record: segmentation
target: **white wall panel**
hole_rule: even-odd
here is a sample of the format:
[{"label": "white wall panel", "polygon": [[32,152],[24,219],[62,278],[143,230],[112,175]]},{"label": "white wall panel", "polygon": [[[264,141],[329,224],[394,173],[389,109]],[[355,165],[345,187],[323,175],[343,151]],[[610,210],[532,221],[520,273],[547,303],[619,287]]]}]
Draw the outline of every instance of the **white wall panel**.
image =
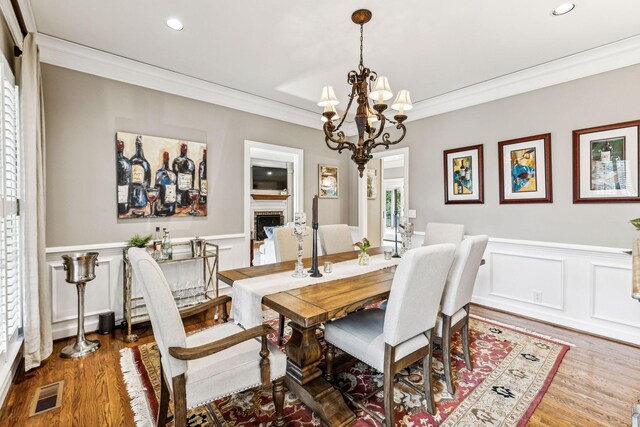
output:
[{"label": "white wall panel", "polygon": [[[76,286],[65,281],[66,276],[62,263],[61,255],[72,252],[95,251],[99,252],[98,263],[96,270],[96,278],[86,284],[85,299],[85,326],[87,333],[97,329],[99,314],[111,311],[115,312],[116,326],[123,320],[123,279],[122,244],[99,244],[80,246],[53,248],[47,248],[47,259],[49,274],[49,284],[52,294],[52,324],[53,338],[57,339],[75,335],[77,328],[77,295]],[[248,241],[241,235],[213,236],[207,239],[219,245],[219,271],[242,267],[248,262]],[[170,285],[177,281],[198,280],[202,273],[202,262],[186,262],[162,266]],[[220,293],[227,293],[231,290],[220,282]],[[136,284],[134,279],[132,295],[137,295]]]},{"label": "white wall panel", "polygon": [[592,306],[592,318],[640,329],[640,304],[635,300],[630,297],[630,285],[632,277],[630,268],[594,263],[592,266],[592,292],[591,296]]}]

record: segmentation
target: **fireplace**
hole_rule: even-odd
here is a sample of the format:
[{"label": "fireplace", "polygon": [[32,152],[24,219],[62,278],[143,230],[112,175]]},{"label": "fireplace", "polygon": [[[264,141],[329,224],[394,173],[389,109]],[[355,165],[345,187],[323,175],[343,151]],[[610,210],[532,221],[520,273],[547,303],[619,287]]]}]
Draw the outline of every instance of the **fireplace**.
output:
[{"label": "fireplace", "polygon": [[254,219],[255,241],[263,241],[268,237],[264,231],[264,227],[280,226],[284,225],[284,216],[282,211],[255,211],[254,214]]}]

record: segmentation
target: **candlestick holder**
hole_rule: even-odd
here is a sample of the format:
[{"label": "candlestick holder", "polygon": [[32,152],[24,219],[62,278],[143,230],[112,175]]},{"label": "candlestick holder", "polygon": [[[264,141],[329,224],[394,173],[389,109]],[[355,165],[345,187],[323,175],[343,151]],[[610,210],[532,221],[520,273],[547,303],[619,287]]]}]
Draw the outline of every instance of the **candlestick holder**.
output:
[{"label": "candlestick holder", "polygon": [[410,222],[407,217],[400,217],[399,227],[401,228],[401,233],[400,231],[402,241],[401,243],[400,254],[403,255],[411,248],[411,243],[412,237],[414,230],[414,224]]},{"label": "candlestick holder", "polygon": [[398,252],[398,213],[397,208],[394,214],[394,220],[395,240],[395,246],[394,253],[392,257],[395,258],[401,258],[401,256]]},{"label": "candlestick holder", "polygon": [[298,241],[297,260],[294,272],[292,276],[298,278],[306,277],[308,274],[304,270],[304,266],[302,262],[303,254],[303,248],[302,244],[304,239],[304,227],[294,227],[294,235]]},{"label": "candlestick holder", "polygon": [[324,276],[320,272],[318,267],[317,238],[318,224],[313,222],[312,226],[313,232],[313,237],[312,260],[312,267],[308,271],[311,277],[320,277]]}]

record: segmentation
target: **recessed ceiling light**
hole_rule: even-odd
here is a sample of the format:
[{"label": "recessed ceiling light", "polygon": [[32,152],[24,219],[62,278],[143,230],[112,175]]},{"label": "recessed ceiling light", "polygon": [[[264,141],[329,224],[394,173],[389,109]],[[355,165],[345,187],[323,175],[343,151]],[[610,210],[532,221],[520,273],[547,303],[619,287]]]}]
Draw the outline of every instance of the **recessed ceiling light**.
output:
[{"label": "recessed ceiling light", "polygon": [[571,3],[565,3],[563,4],[562,4],[552,11],[552,15],[556,16],[560,16],[566,14],[570,12],[575,8],[575,4]]},{"label": "recessed ceiling light", "polygon": [[166,24],[169,27],[174,30],[179,31],[183,29],[184,27],[182,23],[177,19],[173,18],[169,19],[167,19]]}]

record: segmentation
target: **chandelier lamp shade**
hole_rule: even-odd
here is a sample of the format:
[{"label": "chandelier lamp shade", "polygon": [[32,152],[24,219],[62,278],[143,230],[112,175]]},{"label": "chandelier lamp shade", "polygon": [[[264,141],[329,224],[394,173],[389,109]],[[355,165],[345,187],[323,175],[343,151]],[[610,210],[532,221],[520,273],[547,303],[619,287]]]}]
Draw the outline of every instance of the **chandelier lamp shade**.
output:
[{"label": "chandelier lamp shade", "polygon": [[[370,11],[365,9],[354,11],[351,18],[354,23],[360,26],[360,61],[357,70],[350,71],[347,75],[347,82],[351,87],[351,91],[346,109],[340,120],[336,107],[340,102],[336,96],[333,87],[329,86],[323,87],[320,100],[317,105],[324,108],[322,118],[326,144],[331,149],[340,153],[346,149],[352,152],[351,158],[357,165],[360,177],[363,177],[366,164],[372,157],[371,151],[378,147],[382,146],[386,149],[402,141],[406,134],[406,128],[403,123],[407,119],[406,112],[412,108],[409,90],[400,90],[391,105],[391,109],[397,111],[392,120],[386,117],[384,113],[388,107],[387,102],[394,97],[387,76],[378,76],[376,72],[365,67],[363,61],[363,26],[371,20],[372,15]],[[358,140],[355,144],[347,139],[345,133],[341,129],[347,115],[355,99],[357,105],[355,113],[355,119],[358,135]],[[387,127],[394,127],[400,132],[396,140],[392,140]]]}]

